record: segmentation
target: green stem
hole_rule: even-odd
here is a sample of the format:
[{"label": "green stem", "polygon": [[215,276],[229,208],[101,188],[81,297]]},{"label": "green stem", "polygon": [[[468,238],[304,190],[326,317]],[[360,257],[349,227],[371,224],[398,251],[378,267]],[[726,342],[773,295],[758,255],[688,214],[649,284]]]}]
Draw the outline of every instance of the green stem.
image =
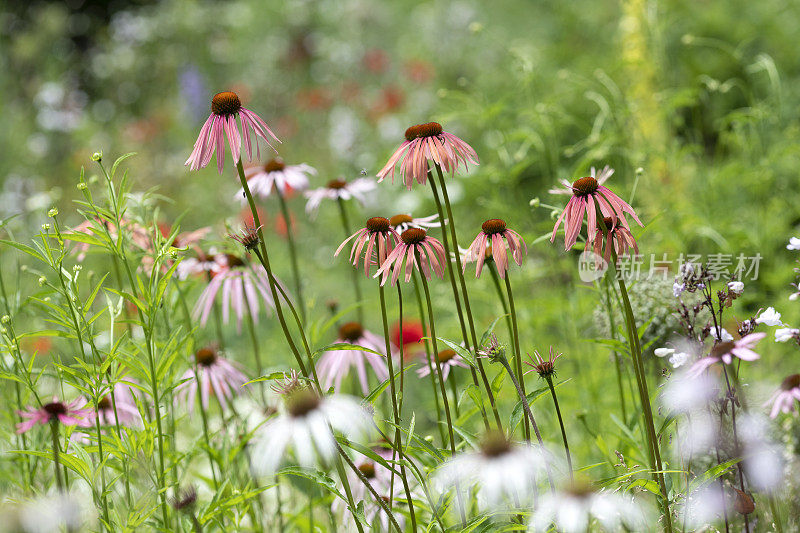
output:
[{"label": "green stem", "polygon": [[[200,410],[203,430],[203,434],[205,443],[207,456],[209,461],[209,466],[211,470],[215,490],[218,490],[219,486],[215,467],[215,463],[211,449],[207,415],[205,406],[203,404],[202,397],[203,391],[200,391],[201,398],[200,405]],[[197,382],[198,386],[201,382],[199,378],[197,367],[195,366],[194,371],[196,384]]]},{"label": "green stem", "polygon": [[341,454],[340,457],[336,462],[337,471],[342,483],[350,510],[357,529],[359,533],[363,533],[363,528],[356,513],[356,505],[353,498],[349,481],[342,465]]},{"label": "green stem", "polygon": [[546,376],[546,380],[548,384],[554,403],[560,427],[567,461],[570,473],[570,479],[573,480],[573,471],[574,471],[568,444],[567,437],[557,397],[551,376]]},{"label": "green stem", "polygon": [[511,317],[502,288],[494,261],[487,258],[486,262],[490,272],[496,292],[501,303],[502,308],[505,315],[509,315],[506,318],[506,323],[510,340],[513,339],[513,329]]},{"label": "green stem", "polygon": [[442,442],[446,442],[445,430],[443,426],[437,422],[442,419],[439,392],[436,383],[436,379],[429,341],[428,330],[425,320],[425,315],[422,298],[419,289],[418,274],[414,271],[413,278],[416,298],[418,305],[418,309],[423,331],[424,345],[427,363],[431,370],[429,374],[435,403],[437,427],[438,426]]},{"label": "green stem", "polygon": [[[623,370],[621,356],[616,350],[611,351],[615,361],[618,390],[623,418],[626,424],[628,423],[625,397],[623,383]],[[611,282],[604,280],[603,285],[605,289],[605,301],[609,322],[610,339],[615,340],[616,334],[616,330],[613,312],[612,302],[610,292],[610,287]]]},{"label": "green stem", "polygon": [[[395,427],[395,437],[393,447],[397,452],[400,464],[401,478],[409,507],[413,530],[416,531],[416,520],[414,508],[404,463],[404,458],[400,427],[401,421],[398,407],[392,356],[387,314],[385,299],[385,291],[384,286],[378,283],[384,333],[386,354],[388,366],[391,398]],[[390,498],[389,505],[391,508],[392,503]]]},{"label": "green stem", "polygon": [[[357,269],[351,269],[351,274],[356,300],[358,304],[357,309],[357,314],[358,322],[363,324],[363,300],[358,273]],[[345,238],[349,238],[352,234],[344,202],[341,198],[337,198],[337,203],[344,232]]]},{"label": "green stem", "polygon": [[[248,305],[244,305],[247,309],[247,326],[255,361],[256,363],[258,377],[263,375],[263,367],[260,353],[260,349],[255,327],[255,319],[253,315],[251,307]],[[266,401],[265,398],[264,386],[260,387],[262,401]]]},{"label": "green stem", "polygon": [[[521,355],[518,325],[514,299],[509,278],[506,274],[503,279],[504,279],[507,294],[511,317],[513,336],[513,340],[515,360],[515,367],[516,377],[524,397],[527,398],[525,387]],[[530,441],[530,429],[526,422],[524,425],[524,434],[526,441]]]},{"label": "green stem", "polygon": [[775,527],[777,533],[783,533],[783,530],[779,513],[775,503],[775,498],[771,494],[767,496],[773,517],[773,523]]},{"label": "green stem", "polygon": [[58,421],[52,420],[50,423],[54,464],[56,476],[56,484],[58,491],[63,493],[65,489],[61,473],[59,456],[60,452],[59,437],[59,432]]},{"label": "green stem", "polygon": [[279,188],[275,187],[276,194],[279,200],[281,210],[285,223],[287,231],[287,240],[289,251],[291,266],[295,283],[296,295],[303,323],[306,321],[306,316],[305,305],[302,294],[302,284],[299,271],[296,248],[291,226],[291,219],[285,199]]}]

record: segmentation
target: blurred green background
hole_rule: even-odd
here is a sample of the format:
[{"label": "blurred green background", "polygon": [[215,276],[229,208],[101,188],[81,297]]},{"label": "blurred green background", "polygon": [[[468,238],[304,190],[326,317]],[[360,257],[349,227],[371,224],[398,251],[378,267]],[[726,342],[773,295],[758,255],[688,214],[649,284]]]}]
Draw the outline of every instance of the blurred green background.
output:
[{"label": "blurred green background", "polygon": [[[616,402],[608,350],[586,340],[598,334],[593,318],[597,295],[577,278],[577,254],[536,239],[552,230],[552,211],[530,200],[562,207],[565,198],[546,194],[559,178],[573,179],[587,174],[590,166],[610,165],[617,170],[609,186],[634,205],[647,228],[635,230],[642,253],[677,259],[680,253],[761,255],[760,272],[728,316],[744,320],[763,307],[775,306],[791,326],[800,326],[797,304],[789,301],[795,254],[784,247],[800,223],[797,198],[800,139],[797,93],[800,58],[796,40],[800,2],[792,1],[452,1],[365,0],[96,2],[15,2],[0,8],[0,217],[16,216],[6,229],[25,240],[46,220],[46,210],[55,204],[69,223],[80,222],[72,206],[81,165],[96,173],[88,158],[101,149],[109,162],[127,151],[139,154],[126,163],[138,191],[157,187],[165,224],[181,216],[184,230],[212,224],[222,246],[227,225],[238,226],[237,180],[228,155],[225,174],[217,175],[215,165],[191,174],[184,165],[215,92],[232,89],[281,137],[280,154],[288,164],[305,162],[320,170],[313,187],[338,177],[374,176],[401,140],[407,126],[435,119],[476,148],[482,164],[448,181],[462,247],[469,243],[485,218],[503,217],[529,243],[529,256],[522,269],[512,268],[524,349],[545,351],[552,344],[565,353],[559,376],[573,381],[560,389],[574,429],[584,420],[590,430],[614,428],[604,410]],[[300,197],[291,201],[313,317],[324,318],[328,299],[351,302],[346,261],[332,257],[343,236],[335,206],[324,203],[316,220],[307,220]],[[424,217],[435,212],[428,190],[417,187],[411,193],[386,181],[364,210],[351,203],[351,220],[408,211]],[[771,335],[762,344],[763,361],[747,368],[767,391],[799,366],[793,346],[774,344]],[[671,283],[642,282],[644,319],[666,322],[672,302]],[[486,278],[470,282],[479,330],[500,313],[491,284]],[[443,335],[458,337],[448,283],[433,283]],[[279,275],[290,280],[284,242],[272,231]],[[272,198],[261,203],[273,224],[279,211]],[[3,264],[13,270],[16,259],[5,249]],[[35,277],[21,274],[21,287],[35,286]],[[288,361],[286,354],[274,353],[272,361]],[[555,431],[555,420],[545,420],[546,431]]]}]

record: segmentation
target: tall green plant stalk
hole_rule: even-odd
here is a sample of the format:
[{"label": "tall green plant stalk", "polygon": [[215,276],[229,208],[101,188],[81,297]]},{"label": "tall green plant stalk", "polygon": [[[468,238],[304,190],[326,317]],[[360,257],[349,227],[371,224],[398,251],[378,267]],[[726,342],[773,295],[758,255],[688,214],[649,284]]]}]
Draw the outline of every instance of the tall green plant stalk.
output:
[{"label": "tall green plant stalk", "polygon": [[[478,350],[479,345],[475,331],[471,311],[461,268],[453,268],[452,263],[451,246],[457,262],[460,256],[454,227],[455,223],[449,205],[443,180],[441,182],[442,190],[447,208],[448,218],[446,218],[433,175],[428,168],[428,175],[438,215],[442,225],[442,243],[444,247],[449,278],[465,347],[474,353]],[[481,381],[487,393],[498,431],[502,431],[502,423],[499,416],[493,391],[484,370],[482,361],[478,359],[478,371],[481,377]],[[476,388],[480,386],[475,368],[470,367],[471,374]],[[488,417],[482,406],[481,411],[485,429],[489,429]],[[471,330],[468,338],[464,317],[465,313]],[[444,225],[451,227],[452,244]],[[461,284],[461,295],[456,284],[456,272]],[[461,296],[463,295],[464,311],[461,307]],[[435,164],[440,176],[442,170]],[[434,355],[438,355],[438,351],[434,349]]]},{"label": "tall green plant stalk", "polygon": [[[413,272],[413,281],[420,319],[422,325],[425,355],[427,363],[432,370],[429,374],[431,383],[436,412],[436,420],[438,421],[442,419],[439,395],[439,390],[436,383],[436,376],[434,370],[434,363],[432,357],[429,340],[428,330],[425,319],[425,314],[423,300],[420,293],[418,278],[418,272]],[[446,441],[445,430],[442,425],[437,423],[439,430],[442,442]]]},{"label": "tall green plant stalk", "polygon": [[570,479],[574,480],[574,470],[565,429],[554,385],[553,384],[552,375],[546,375],[544,376],[550,390],[560,427],[565,453],[570,475]]},{"label": "tall green plant stalk", "polygon": [[[626,404],[623,383],[623,369],[621,357],[617,350],[613,350],[612,354],[614,358],[616,373],[618,390],[623,419],[627,425],[628,422]],[[615,340],[616,336],[616,329],[611,296],[611,282],[604,279],[601,282],[605,289],[605,301],[604,301],[609,322],[609,331],[611,340]]]},{"label": "tall green plant stalk", "polygon": [[[400,470],[401,480],[403,484],[409,509],[413,531],[417,530],[414,507],[408,482],[404,461],[404,457],[401,430],[401,420],[398,405],[394,371],[391,350],[391,346],[386,307],[384,286],[379,283],[378,285],[384,334],[387,363],[388,365],[391,399],[395,428],[395,437],[393,447],[396,450],[400,464]],[[389,504],[391,507],[391,499]]]},{"label": "tall green plant stalk", "polygon": [[[516,310],[509,277],[507,274],[504,279],[511,317],[513,335],[513,339],[515,370],[517,381],[524,397],[527,398],[525,387],[520,346],[518,324]],[[530,429],[526,420],[523,425],[524,429],[525,440],[530,441]]]},{"label": "tall green plant stalk", "polygon": [[[358,322],[363,324],[364,319],[363,310],[363,299],[358,272],[357,269],[351,269],[351,277],[355,294],[355,298],[358,303],[357,310],[356,308]],[[349,238],[352,234],[345,204],[341,198],[337,198],[337,204],[344,232],[345,239]]]},{"label": "tall green plant stalk", "polygon": [[52,420],[50,423],[52,451],[53,453],[54,467],[56,478],[56,486],[59,492],[63,493],[65,489],[64,482],[62,478],[60,463],[59,424],[57,420]]},{"label": "tall green plant stalk", "polygon": [[285,222],[287,233],[287,241],[292,271],[295,284],[296,298],[298,302],[299,310],[303,323],[306,323],[306,314],[305,305],[302,294],[302,282],[299,271],[296,247],[291,226],[291,220],[285,198],[279,188],[275,185],[274,189],[278,198],[281,211]]}]

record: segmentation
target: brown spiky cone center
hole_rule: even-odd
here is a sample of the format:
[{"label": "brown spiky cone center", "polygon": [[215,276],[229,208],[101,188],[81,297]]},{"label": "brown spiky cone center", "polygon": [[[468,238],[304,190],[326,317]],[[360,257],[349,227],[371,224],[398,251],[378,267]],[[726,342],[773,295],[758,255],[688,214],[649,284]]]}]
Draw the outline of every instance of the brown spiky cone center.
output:
[{"label": "brown spiky cone center", "polygon": [[781,390],[789,390],[800,387],[800,374],[794,374],[789,376],[784,379],[781,385]]},{"label": "brown spiky cone center", "polygon": [[282,171],[286,166],[282,160],[278,158],[273,158],[268,161],[264,166],[264,171],[268,173],[278,171]]},{"label": "brown spiky cone center", "polygon": [[398,225],[411,223],[414,219],[412,217],[406,214],[398,214],[393,216],[389,219],[391,226],[398,226]]},{"label": "brown spiky cone center", "polygon": [[339,179],[328,181],[327,188],[332,189],[341,189],[345,187],[346,187],[347,183],[345,180]]},{"label": "brown spiky cone center", "polygon": [[484,456],[492,458],[501,456],[511,451],[511,445],[508,439],[500,432],[495,431],[487,434],[483,439],[480,445],[481,452]]},{"label": "brown spiky cone center", "polygon": [[370,232],[377,233],[387,233],[390,228],[390,220],[386,218],[382,217],[373,217],[368,219],[365,226]]},{"label": "brown spiky cone center", "polygon": [[60,415],[67,415],[68,410],[65,404],[61,402],[57,401],[58,402],[51,402],[43,405],[43,410],[50,416],[51,420]]},{"label": "brown spiky cone center", "polygon": [[197,364],[206,367],[212,366],[217,359],[217,355],[216,350],[210,347],[200,348],[195,354],[195,357]]},{"label": "brown spiky cone center", "polygon": [[437,360],[441,363],[445,363],[455,357],[458,354],[454,350],[450,349],[446,349],[439,352],[437,356]]},{"label": "brown spiky cone center", "polygon": [[411,228],[401,233],[401,240],[407,245],[411,245],[418,244],[424,241],[428,233],[424,229],[418,228]]},{"label": "brown spiky cone center", "polygon": [[364,333],[364,329],[362,325],[358,322],[349,322],[342,325],[339,330],[339,334],[340,338],[351,343],[353,343],[358,340],[362,337]]},{"label": "brown spiky cone center", "polygon": [[211,106],[212,113],[221,116],[226,116],[238,113],[242,106],[239,98],[237,94],[231,91],[225,91],[216,94],[212,99]]},{"label": "brown spiky cone center", "polygon": [[321,403],[319,396],[311,390],[304,388],[295,391],[288,396],[287,401],[287,409],[290,415],[295,418],[300,418],[305,416],[319,407]]},{"label": "brown spiky cone center", "polygon": [[482,225],[482,230],[485,234],[490,235],[501,233],[506,230],[507,225],[505,221],[501,219],[490,219],[485,221]]},{"label": "brown spiky cone center", "polygon": [[436,136],[442,134],[443,130],[442,126],[436,122],[427,123],[415,125],[408,128],[405,133],[405,137],[407,141],[412,141],[415,139],[419,138]]},{"label": "brown spiky cone center", "polygon": [[572,187],[574,196],[586,196],[590,195],[594,193],[598,190],[599,185],[596,179],[592,177],[583,177],[573,182]]}]

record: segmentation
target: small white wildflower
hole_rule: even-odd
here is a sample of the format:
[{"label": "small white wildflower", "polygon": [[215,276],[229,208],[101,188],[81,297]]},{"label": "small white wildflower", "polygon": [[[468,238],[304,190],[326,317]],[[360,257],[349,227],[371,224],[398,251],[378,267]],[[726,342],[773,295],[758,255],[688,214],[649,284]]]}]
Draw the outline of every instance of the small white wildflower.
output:
[{"label": "small white wildflower", "polygon": [[685,283],[680,283],[675,282],[673,285],[673,294],[676,298],[680,296],[685,289]]},{"label": "small white wildflower", "polygon": [[724,342],[728,342],[734,340],[733,336],[724,328],[720,328],[721,332],[720,338],[718,338],[716,328],[712,327],[710,333],[712,337],[716,340]]},{"label": "small white wildflower", "polygon": [[670,348],[658,348],[654,350],[654,354],[658,357],[664,357],[672,355],[675,351],[674,349]]},{"label": "small white wildflower", "polygon": [[800,333],[800,329],[792,328],[780,328],[775,331],[775,342],[786,342],[793,339]]},{"label": "small white wildflower", "polygon": [[727,284],[728,287],[730,291],[736,294],[740,294],[743,292],[744,288],[744,283],[740,281],[732,281]]},{"label": "small white wildflower", "polygon": [[676,369],[682,366],[687,363],[690,358],[690,354],[683,352],[679,352],[672,355],[669,359],[670,364]]},{"label": "small white wildflower", "polygon": [[772,307],[769,307],[761,313],[758,318],[754,321],[759,324],[763,324],[767,326],[777,326],[782,325],[781,318],[781,314]]},{"label": "small white wildflower", "polygon": [[791,237],[789,243],[786,247],[789,250],[800,250],[800,238],[796,237]]}]

